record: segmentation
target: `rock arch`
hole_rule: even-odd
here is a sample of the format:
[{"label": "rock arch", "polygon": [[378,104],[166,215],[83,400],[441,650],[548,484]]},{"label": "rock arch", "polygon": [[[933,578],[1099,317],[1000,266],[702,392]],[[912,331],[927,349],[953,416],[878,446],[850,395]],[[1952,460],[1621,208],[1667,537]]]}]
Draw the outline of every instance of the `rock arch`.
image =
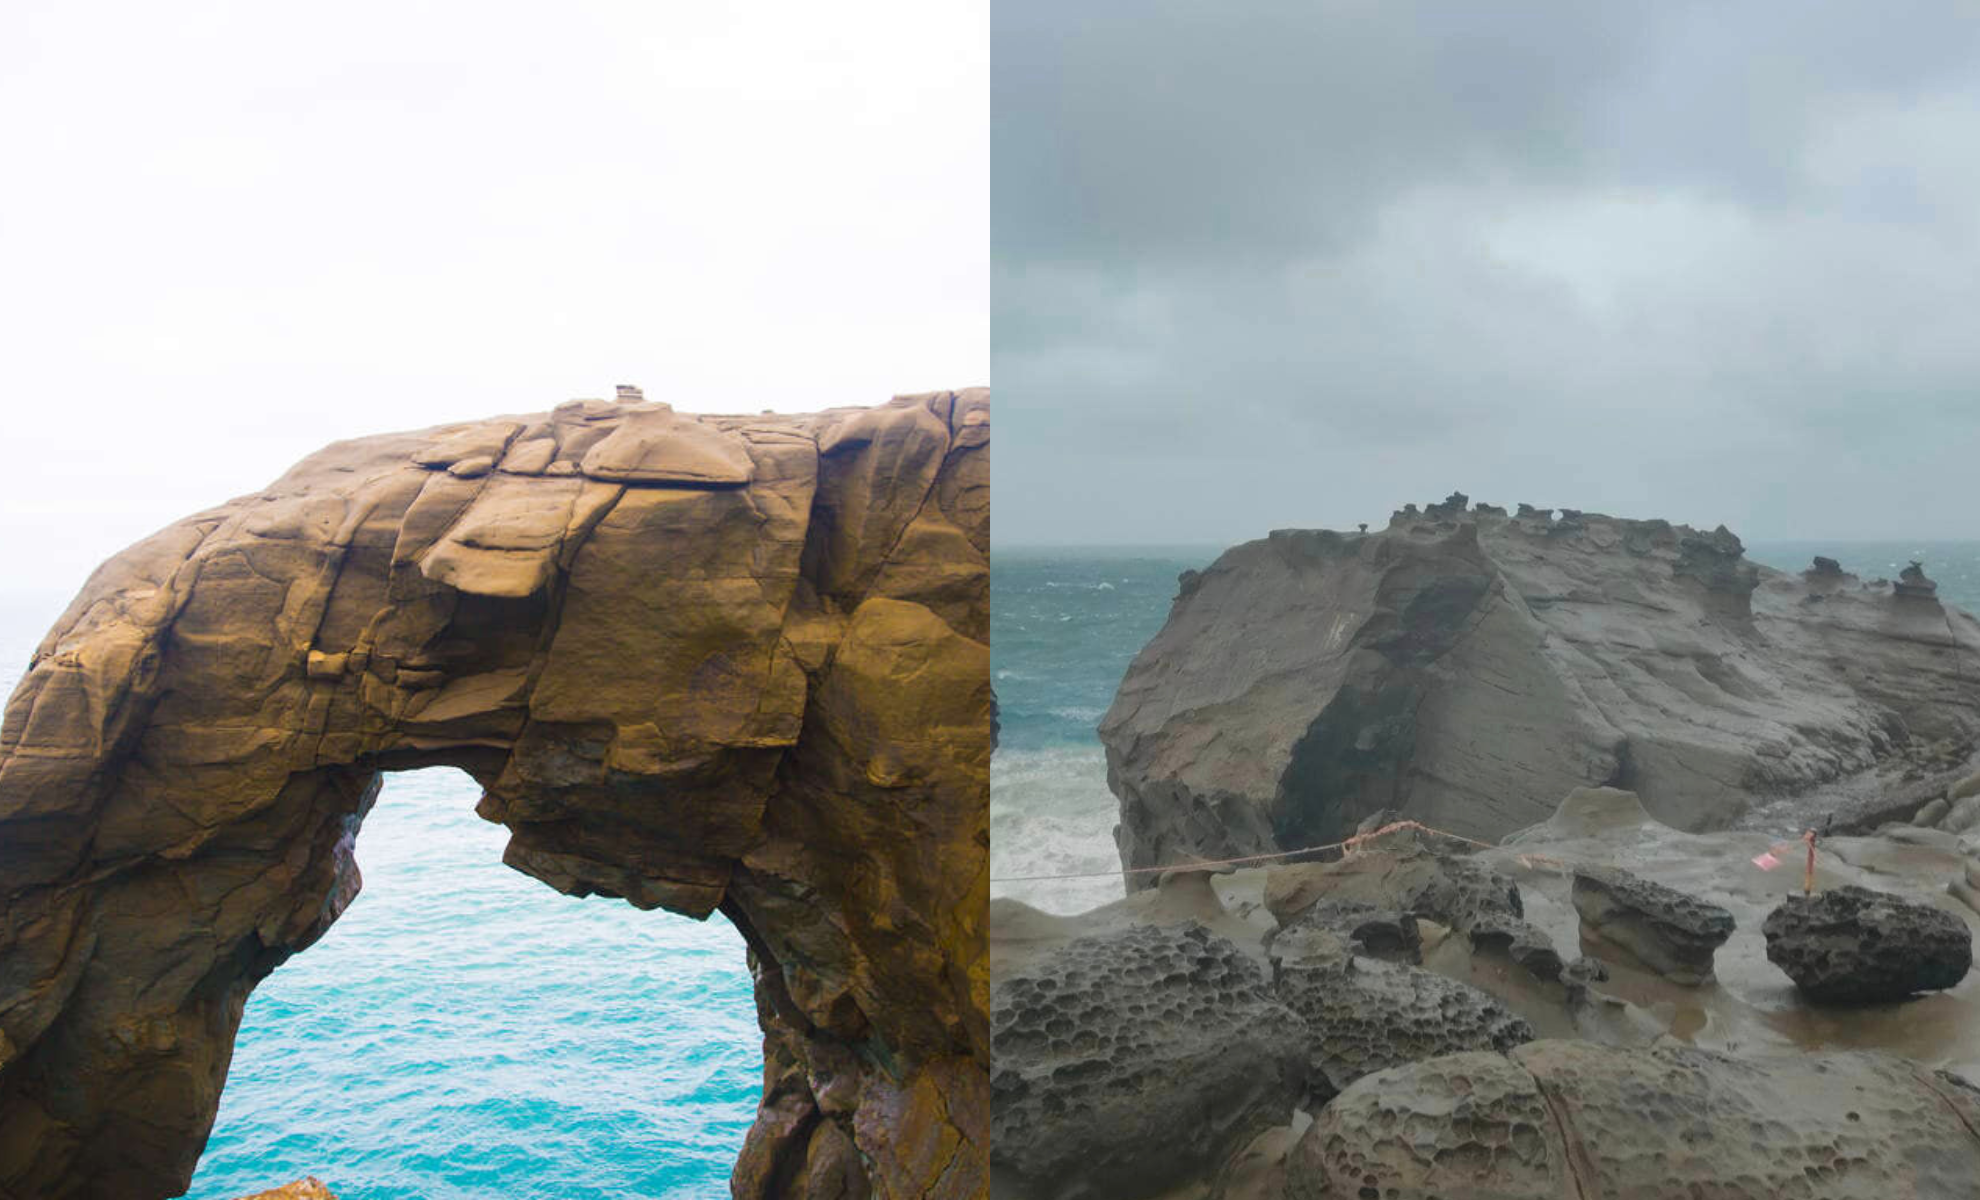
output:
[{"label": "rock arch", "polygon": [[160,1198],[183,1191],[212,1122],[246,995],[272,968],[319,937],[358,890],[351,845],[386,770],[437,764],[461,766],[485,789],[478,813],[512,831],[504,861],[562,891],[732,919],[749,944],[766,1055],[766,1093],[733,1178],[736,1196],[976,1196],[984,1190],[987,1125],[988,486],[988,394],[977,390],[898,398],[885,407],[793,416],[691,417],[635,399],[571,402],[549,413],[335,443],[266,489],[172,525],[100,567],[37,651],[0,727],[0,1196]]}]

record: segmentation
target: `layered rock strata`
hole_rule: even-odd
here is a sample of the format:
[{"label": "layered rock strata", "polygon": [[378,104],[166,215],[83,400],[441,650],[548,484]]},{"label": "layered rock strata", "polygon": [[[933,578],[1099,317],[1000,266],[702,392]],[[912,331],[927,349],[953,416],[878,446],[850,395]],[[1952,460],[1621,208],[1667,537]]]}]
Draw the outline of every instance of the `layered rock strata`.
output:
[{"label": "layered rock strata", "polygon": [[635,398],[333,444],[264,489],[169,526],[102,566],[37,650],[0,726],[0,1196],[158,1198],[183,1192],[212,1120],[245,999],[258,980],[323,934],[359,888],[351,845],[387,771],[444,764],[464,769],[485,789],[478,813],[512,831],[504,861],[561,891],[734,921],[748,945],[765,1039],[766,1095],[735,1172],[736,1196],[978,1196],[987,1175],[988,970],[984,937],[990,701],[987,664],[988,396],[982,390],[903,397],[884,407],[779,417],[685,416]]},{"label": "layered rock strata", "polygon": [[[1111,785],[1121,805],[1117,840],[1128,868],[1303,848],[1344,839],[1365,816],[1386,810],[1486,841],[1546,817],[1561,795],[1580,785],[1633,789],[1659,821],[1690,830],[1725,827],[1757,801],[1861,784],[1870,793],[1915,774],[1907,756],[1921,746],[1952,745],[1963,764],[1980,729],[1980,622],[1941,604],[1923,576],[1864,582],[1831,561],[1797,575],[1753,565],[1731,532],[1523,506],[1514,514],[1455,495],[1442,504],[1404,508],[1378,533],[1285,530],[1229,550],[1205,571],[1185,573],[1166,625],[1133,662],[1101,727]],[[1944,790],[1923,779],[1907,813]]]},{"label": "layered rock strata", "polygon": [[1604,954],[1612,946],[1675,983],[1699,985],[1712,976],[1714,952],[1730,937],[1736,925],[1729,911],[1613,867],[1585,866],[1575,870],[1572,896],[1579,918],[1583,947]]}]

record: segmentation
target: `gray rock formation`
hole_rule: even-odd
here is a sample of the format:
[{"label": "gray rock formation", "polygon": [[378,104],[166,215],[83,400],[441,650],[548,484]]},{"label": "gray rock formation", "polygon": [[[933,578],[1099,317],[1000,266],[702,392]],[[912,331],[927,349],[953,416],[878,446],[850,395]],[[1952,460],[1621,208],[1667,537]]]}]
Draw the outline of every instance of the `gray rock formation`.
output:
[{"label": "gray rock formation", "polygon": [[1919,992],[1956,987],[1972,964],[1972,935],[1965,923],[1943,910],[1857,885],[1824,890],[1810,897],[1791,896],[1770,914],[1763,925],[1768,959],[1780,967],[1811,1000],[1836,1004],[1869,1004],[1903,999]]},{"label": "gray rock formation", "polygon": [[1835,1200],[1965,1200],[1980,1173],[1980,1093],[1957,1077],[1880,1054],[1840,1053],[1752,1061],[1683,1046],[1621,1049],[1571,1041],[1541,1041],[1501,1054],[1467,1052],[1366,1076],[1321,1112],[1293,1152],[1286,1174],[1291,1200],[1433,1200],[1558,1200],[1561,1196],[1639,1200],[1768,1200],[1793,1196]]},{"label": "gray rock formation", "polygon": [[[1420,962],[1421,933],[1415,915],[1393,908],[1386,909],[1358,900],[1324,898],[1315,902],[1295,919],[1287,929],[1314,928],[1329,932],[1342,940],[1346,950],[1386,961]],[[1280,931],[1272,943],[1285,936],[1286,931]]]},{"label": "gray rock formation", "polygon": [[1309,1097],[1315,1106],[1326,1102],[1352,1082],[1372,1072],[1441,1055],[1470,1050],[1506,1050],[1535,1039],[1530,1025],[1481,990],[1414,966],[1323,954],[1281,956],[1275,962],[1274,991],[1308,1025]]},{"label": "gray rock formation", "polygon": [[1136,925],[1063,943],[1020,969],[998,971],[992,987],[992,1169],[1001,1187],[1041,1200],[1100,1197],[1128,1200],[1161,1191],[1179,1178],[1208,1173],[1265,1128],[1285,1122],[1304,1091],[1307,1029],[1277,998],[1256,959],[1197,923],[1173,926]]},{"label": "gray rock formation", "polygon": [[1564,965],[1551,939],[1526,921],[1518,887],[1506,875],[1471,856],[1466,844],[1414,829],[1397,831],[1364,843],[1355,852],[1336,862],[1292,865],[1273,871],[1264,902],[1283,927],[1314,924],[1353,936],[1361,930],[1355,916],[1391,913],[1426,918],[1465,936],[1474,946],[1494,948],[1542,979],[1557,979]]},{"label": "gray rock formation", "polygon": [[1341,840],[1366,815],[1388,807],[1440,828],[1489,840],[1548,816],[1556,799],[1579,785],[1632,788],[1660,821],[1688,830],[1725,827],[1760,797],[1797,796],[1866,779],[1922,742],[1968,743],[1980,729],[1980,624],[1902,581],[1899,588],[1775,571],[1748,563],[1734,534],[1567,510],[1467,511],[1457,496],[1421,511],[1408,506],[1379,534],[1285,531],[1234,548],[1185,583],[1162,630],[1136,658],[1101,726],[1111,785],[1122,806],[1117,842],[1128,867],[1292,849]]},{"label": "gray rock formation", "polygon": [[1615,947],[1674,982],[1696,986],[1712,976],[1714,953],[1734,932],[1734,918],[1729,911],[1613,867],[1583,867],[1576,870],[1572,894],[1584,949],[1600,957],[1605,947]]}]

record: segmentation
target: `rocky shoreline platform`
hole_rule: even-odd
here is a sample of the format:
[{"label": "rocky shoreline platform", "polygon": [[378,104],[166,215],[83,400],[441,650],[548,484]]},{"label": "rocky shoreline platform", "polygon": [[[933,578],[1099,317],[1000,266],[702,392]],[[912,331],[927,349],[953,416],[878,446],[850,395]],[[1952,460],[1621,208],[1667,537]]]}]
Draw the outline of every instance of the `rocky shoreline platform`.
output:
[{"label": "rocky shoreline platform", "polygon": [[[1483,848],[1403,829],[1368,840],[1335,862],[1161,874],[1159,884],[1078,916],[1053,916],[1006,898],[991,901],[993,1192],[1000,1200],[1350,1198],[1689,1196],[1691,1186],[1739,1178],[1738,1196],[1967,1196],[1979,1162],[1980,990],[1969,972],[1920,976],[1930,990],[1878,1002],[1810,997],[1769,956],[1769,916],[1804,905],[1799,859],[1769,872],[1752,861],[1782,846],[1760,831],[1684,832],[1658,822],[1625,790],[1579,789],[1544,822]],[[1901,827],[1818,842],[1815,898],[1865,889],[1933,915],[1933,940],[1913,947],[1928,968],[1951,927],[1967,957],[1980,917],[1948,889],[1980,860],[1980,841]],[[1576,884],[1594,875],[1632,899],[1641,944],[1662,925],[1690,954],[1675,958],[1633,954],[1609,917],[1594,935]],[[1854,946],[1882,939],[1891,962],[1905,956],[1902,924],[1850,934]],[[1697,929],[1725,936],[1698,971]]]},{"label": "rocky shoreline platform", "polygon": [[[1980,623],[1939,601],[1921,567],[1895,581],[1861,580],[1825,558],[1797,576],[1749,564],[1734,534],[1566,511],[1504,510],[1459,497],[1401,510],[1383,532],[1280,531],[1183,576],[1167,625],[1133,663],[1102,726],[1127,895],[1073,917],[992,901],[992,1195],[1001,1200],[1361,1200],[1743,1197],[1969,1197],[1980,1165],[1980,989],[1969,972],[1980,870]],[[1190,862],[1271,854],[1259,865],[1192,868]],[[1807,826],[1817,826],[1813,872],[1804,880]]]}]

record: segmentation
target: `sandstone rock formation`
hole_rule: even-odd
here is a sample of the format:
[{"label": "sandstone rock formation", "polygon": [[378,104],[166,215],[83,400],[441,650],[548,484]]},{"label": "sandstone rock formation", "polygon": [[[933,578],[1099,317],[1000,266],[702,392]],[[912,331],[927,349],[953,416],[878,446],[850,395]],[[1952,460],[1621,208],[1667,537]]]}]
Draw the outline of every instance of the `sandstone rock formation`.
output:
[{"label": "sandstone rock formation", "polygon": [[1534,1039],[1533,1028],[1481,990],[1414,966],[1339,955],[1288,955],[1277,958],[1273,990],[1307,1025],[1308,1097],[1320,1105],[1363,1076],[1404,1063],[1467,1050],[1506,1050]]},{"label": "sandstone rock formation", "polygon": [[1286,1120],[1303,1092],[1307,1029],[1275,998],[1259,963],[1200,924],[1165,927],[1142,925],[1068,941],[1025,970],[998,970],[993,985],[993,1154],[999,1174],[1024,1195],[1044,1200],[1103,1197],[1126,1200],[1163,1191],[1177,1179],[1211,1170],[1260,1131]]},{"label": "sandstone rock formation", "polygon": [[1443,504],[1404,508],[1381,533],[1285,531],[1230,549],[1205,571],[1185,574],[1166,625],[1133,662],[1100,729],[1122,817],[1117,835],[1125,866],[1140,867],[1298,848],[1341,840],[1367,815],[1388,808],[1442,829],[1490,840],[1547,816],[1561,796],[1578,785],[1633,789],[1658,819],[1687,830],[1726,827],[1758,798],[1884,789],[1882,771],[1923,743],[1945,742],[1969,753],[1980,726],[1980,621],[1942,605],[1920,581],[1869,585],[1839,570],[1792,574],[1751,565],[1731,532],[1522,506],[1516,516],[1454,496]]},{"label": "sandstone rock formation", "polygon": [[748,943],[766,1052],[765,1098],[734,1175],[736,1196],[978,1196],[987,1173],[988,965],[981,918],[987,894],[988,395],[981,390],[904,397],[878,408],[782,417],[689,417],[646,402],[575,401],[551,412],[343,442],[310,457],[266,489],[174,524],[102,566],[37,651],[0,727],[0,1197],[173,1196],[184,1190],[212,1120],[245,998],[258,980],[321,935],[359,888],[351,846],[385,771],[449,763],[486,789],[478,812],[512,831],[504,861],[561,891],[731,919]]},{"label": "sandstone rock formation", "polygon": [[1589,866],[1575,870],[1572,898],[1579,917],[1583,948],[1601,955],[1613,946],[1671,981],[1694,986],[1712,977],[1714,952],[1731,936],[1736,924],[1729,911],[1613,867]]},{"label": "sandstone rock formation", "polygon": [[1319,1114],[1287,1164],[1288,1195],[1295,1200],[1419,1200],[1460,1196],[1478,1200],[1553,1200],[1565,1196],[1679,1200],[1699,1196],[1754,1200],[1799,1196],[1831,1200],[1953,1200],[1971,1195],[1980,1162],[1980,1091],[1955,1076],[1875,1053],[1821,1054],[1755,1061],[1678,1045],[1626,1050],[1569,1041],[1541,1041],[1508,1054],[1468,1053],[1430,1060],[1365,1077]]},{"label": "sandstone rock formation", "polygon": [[1843,886],[1807,896],[1790,896],[1769,915],[1763,926],[1768,958],[1781,968],[1810,999],[1831,1004],[1869,1004],[1903,999],[1920,992],[1956,987],[1972,965],[1972,933],[1963,921],[1941,909],[1859,886]]}]

